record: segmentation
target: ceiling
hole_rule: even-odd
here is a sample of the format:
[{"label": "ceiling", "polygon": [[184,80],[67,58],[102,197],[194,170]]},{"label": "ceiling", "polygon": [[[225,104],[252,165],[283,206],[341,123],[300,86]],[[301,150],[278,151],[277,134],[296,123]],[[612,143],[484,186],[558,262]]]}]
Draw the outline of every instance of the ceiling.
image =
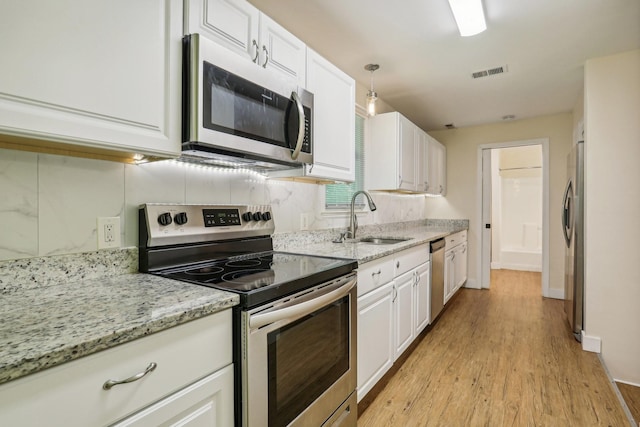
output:
[{"label": "ceiling", "polygon": [[[364,86],[370,86],[370,73],[363,68],[368,63],[380,63],[380,69],[374,73],[374,86],[381,99],[427,131],[445,128],[445,123],[460,127],[503,121],[502,116],[513,115],[518,119],[571,111],[583,88],[583,66],[586,59],[640,48],[640,0],[483,0],[487,24],[487,31],[471,37],[460,37],[447,0],[277,0],[249,0],[256,6]],[[506,65],[507,72],[475,79],[470,76],[473,72]]]}]

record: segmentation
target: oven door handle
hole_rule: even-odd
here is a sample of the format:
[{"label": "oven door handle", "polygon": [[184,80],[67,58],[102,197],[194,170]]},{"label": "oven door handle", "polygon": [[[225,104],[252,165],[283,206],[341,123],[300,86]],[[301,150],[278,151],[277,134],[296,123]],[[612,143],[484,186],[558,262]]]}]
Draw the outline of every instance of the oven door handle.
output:
[{"label": "oven door handle", "polygon": [[336,289],[331,289],[312,299],[294,305],[260,314],[252,315],[249,320],[249,325],[252,330],[260,328],[264,326],[278,321],[300,317],[314,312],[330,303],[343,297],[349,293],[357,283],[357,279],[355,278],[341,285]]}]

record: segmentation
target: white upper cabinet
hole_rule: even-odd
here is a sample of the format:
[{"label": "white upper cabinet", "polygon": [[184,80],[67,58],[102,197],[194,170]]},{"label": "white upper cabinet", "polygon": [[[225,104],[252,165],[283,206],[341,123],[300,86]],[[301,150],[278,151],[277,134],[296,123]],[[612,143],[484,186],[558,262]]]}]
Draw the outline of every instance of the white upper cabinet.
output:
[{"label": "white upper cabinet", "polygon": [[314,94],[313,136],[314,156],[313,166],[307,166],[306,175],[312,177],[347,182],[355,181],[355,81],[350,77],[314,51],[307,49],[307,89]]},{"label": "white upper cabinet", "polygon": [[396,112],[377,115],[370,119],[370,135],[366,149],[367,157],[365,182],[367,187],[372,190],[382,190],[416,192],[423,191],[419,181],[421,177],[419,170],[423,165],[418,160],[423,142],[420,129],[402,115]]},{"label": "white upper cabinet", "polygon": [[0,146],[26,150],[28,145],[69,153],[93,153],[120,160],[133,157],[134,153],[173,158],[180,154],[181,67],[182,8],[180,2],[152,0],[60,0],[53,2],[30,0],[8,0],[3,2],[0,17],[0,28],[7,37],[0,37],[3,67],[0,82]]},{"label": "white upper cabinet", "polygon": [[372,190],[401,191],[442,195],[446,194],[446,156],[445,147],[399,113],[393,112],[378,115],[370,119],[370,137],[367,145],[366,186]]},{"label": "white upper cabinet", "polygon": [[242,57],[253,62],[258,66],[275,70],[288,79],[295,79],[300,87],[305,87],[305,65],[306,45],[270,18],[262,13],[251,4],[243,0],[185,0],[185,33],[198,33],[220,44],[237,53]]},{"label": "white upper cabinet", "polygon": [[417,187],[418,172],[417,167],[417,160],[416,156],[419,144],[417,131],[417,127],[411,122],[399,114],[398,119],[399,132],[398,151],[398,188],[403,190],[416,191]]},{"label": "white upper cabinet", "polygon": [[430,194],[439,195],[446,195],[446,149],[443,145],[433,138],[427,135],[428,141],[428,155],[427,153],[428,171],[427,176],[428,176],[426,192]]}]

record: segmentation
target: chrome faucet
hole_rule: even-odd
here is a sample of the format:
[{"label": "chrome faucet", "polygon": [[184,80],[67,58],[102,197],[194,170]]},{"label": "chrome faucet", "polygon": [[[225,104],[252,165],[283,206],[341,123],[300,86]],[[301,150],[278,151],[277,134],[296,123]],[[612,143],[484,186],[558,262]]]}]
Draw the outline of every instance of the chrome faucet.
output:
[{"label": "chrome faucet", "polygon": [[350,221],[348,233],[349,237],[353,239],[356,237],[356,231],[358,227],[356,214],[355,213],[355,201],[356,197],[360,194],[365,194],[369,207],[371,211],[375,211],[377,208],[370,195],[365,191],[361,190],[354,193],[352,197],[350,209]]}]

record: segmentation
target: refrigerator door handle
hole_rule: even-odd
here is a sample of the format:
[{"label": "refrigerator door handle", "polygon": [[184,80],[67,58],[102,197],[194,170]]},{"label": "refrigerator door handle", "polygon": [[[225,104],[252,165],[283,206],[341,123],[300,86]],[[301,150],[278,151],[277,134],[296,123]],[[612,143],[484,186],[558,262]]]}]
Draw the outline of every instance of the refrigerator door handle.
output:
[{"label": "refrigerator door handle", "polygon": [[567,247],[570,247],[572,230],[573,226],[573,222],[571,216],[571,208],[573,196],[573,189],[572,180],[570,180],[567,185],[563,198],[562,217],[563,233],[564,237]]}]

